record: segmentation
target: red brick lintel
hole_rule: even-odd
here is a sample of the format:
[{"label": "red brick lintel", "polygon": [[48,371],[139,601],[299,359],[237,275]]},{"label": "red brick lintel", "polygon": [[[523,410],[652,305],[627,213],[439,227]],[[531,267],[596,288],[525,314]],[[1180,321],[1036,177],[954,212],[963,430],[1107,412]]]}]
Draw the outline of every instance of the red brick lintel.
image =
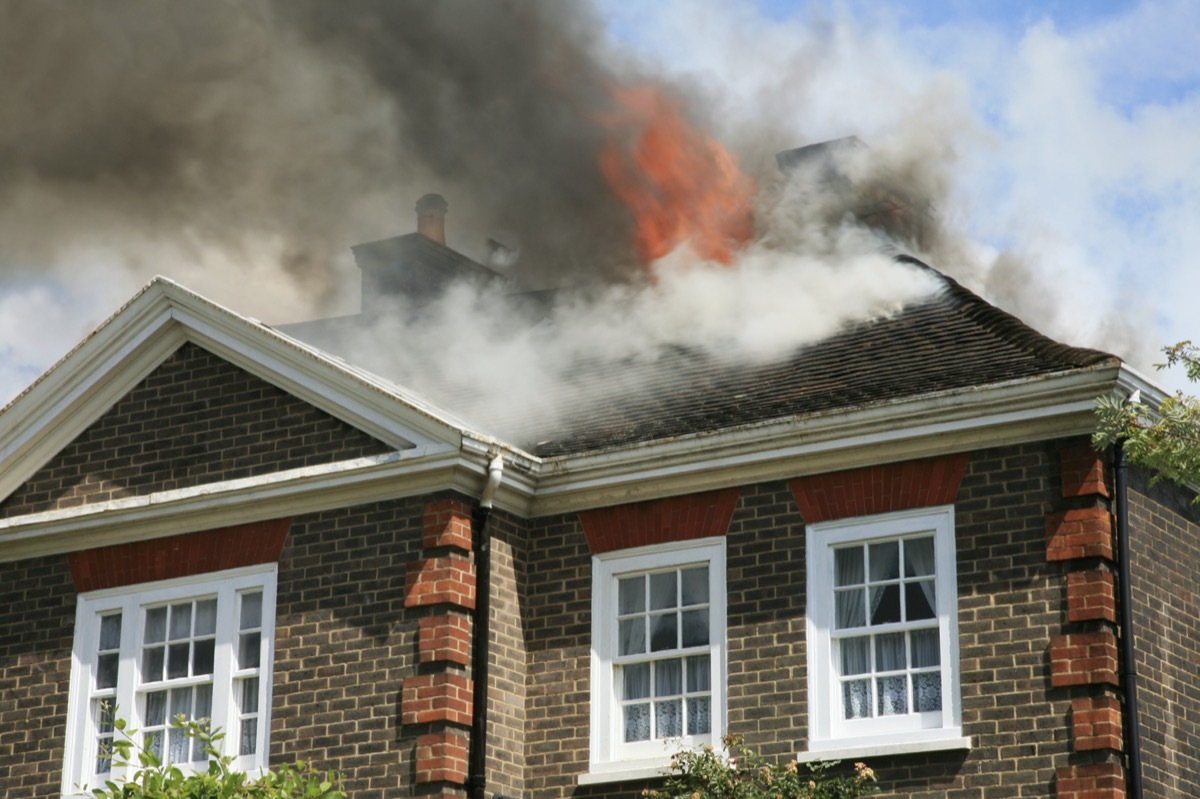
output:
[{"label": "red brick lintel", "polygon": [[954,500],[966,468],[967,454],[960,453],[946,456],[879,465],[793,479],[789,484],[805,522],[811,524],[824,521],[949,504]]},{"label": "red brick lintel", "polygon": [[82,592],[152,581],[170,579],[277,561],[284,544],[292,519],[284,518],[103,547],[69,553],[68,560],[76,590]]},{"label": "red brick lintel", "polygon": [[591,552],[597,554],[640,546],[726,535],[739,495],[739,489],[733,488],[582,511],[579,515]]}]

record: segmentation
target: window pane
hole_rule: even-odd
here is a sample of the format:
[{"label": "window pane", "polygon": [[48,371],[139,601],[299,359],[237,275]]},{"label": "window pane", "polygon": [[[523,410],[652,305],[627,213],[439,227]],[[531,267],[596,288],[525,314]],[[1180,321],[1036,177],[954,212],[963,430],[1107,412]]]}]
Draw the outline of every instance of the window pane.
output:
[{"label": "window pane", "polygon": [[687,711],[687,735],[702,735],[711,733],[711,699],[707,697],[695,697],[686,699]]},{"label": "window pane", "polygon": [[864,589],[859,588],[835,592],[836,612],[836,629],[846,629],[865,626],[866,622],[865,614]]},{"label": "window pane", "polygon": [[191,711],[192,699],[192,688],[180,688],[171,690],[170,695],[170,719],[174,719],[181,715],[188,719],[192,717]]},{"label": "window pane", "polygon": [[262,596],[261,592],[241,594],[240,630],[261,627],[262,607]]},{"label": "window pane", "polygon": [[645,580],[643,576],[620,579],[618,585],[618,611],[621,616],[633,613],[642,613],[645,609]]},{"label": "window pane", "polygon": [[870,680],[855,680],[843,684],[843,708],[844,718],[849,719],[864,718],[871,716],[870,699]]},{"label": "window pane", "polygon": [[215,599],[197,601],[195,609],[195,635],[199,636],[214,635],[216,630],[216,615],[217,601]]},{"label": "window pane", "polygon": [[111,737],[98,739],[97,746],[97,754],[95,766],[95,773],[98,775],[111,773],[112,761]]},{"label": "window pane", "polygon": [[171,606],[170,613],[169,637],[172,641],[190,637],[191,633],[191,613],[192,607],[190,602],[185,604],[179,604]]},{"label": "window pane", "polygon": [[239,709],[242,714],[250,714],[257,713],[258,709],[258,700],[259,682],[258,678],[250,678],[241,681],[241,685]]},{"label": "window pane", "polygon": [[163,734],[161,730],[147,734],[144,739],[144,745],[145,749],[153,754],[161,760],[163,752]]},{"label": "window pane", "polygon": [[905,584],[905,593],[907,620],[919,620],[935,618],[935,583],[931,580]]},{"label": "window pane", "polygon": [[871,613],[871,625],[878,625],[892,623],[901,621],[900,594],[900,586],[896,584],[881,586],[875,586],[870,589]]},{"label": "window pane", "polygon": [[904,541],[905,561],[905,576],[909,577],[920,576],[929,576],[934,574],[935,565],[934,556],[934,538],[921,538]]},{"label": "window pane", "polygon": [[119,663],[119,653],[114,652],[99,656],[97,668],[97,678],[96,680],[97,688],[103,689],[116,687],[118,675]]},{"label": "window pane", "polygon": [[215,639],[208,639],[195,642],[193,646],[193,667],[192,674],[197,676],[213,674],[214,665]]},{"label": "window pane", "polygon": [[239,755],[251,755],[256,752],[257,736],[257,716],[251,716],[242,720],[240,732]]},{"label": "window pane", "polygon": [[676,572],[667,572],[650,575],[650,610],[656,610],[677,607]]},{"label": "window pane", "polygon": [[118,649],[120,645],[121,621],[122,618],[120,614],[115,614],[102,617],[101,620],[100,631],[99,650],[101,651]]},{"label": "window pane", "polygon": [[687,677],[687,693],[711,691],[711,664],[709,655],[689,656],[686,663]]},{"label": "window pane", "polygon": [[177,763],[188,762],[188,740],[183,729],[173,728],[168,731],[169,747],[168,758],[171,763]]},{"label": "window pane", "polygon": [[624,738],[625,742],[643,741],[650,740],[650,708],[648,704],[629,705],[624,708]]},{"label": "window pane", "polygon": [[189,666],[189,658],[190,644],[185,642],[168,645],[167,675],[169,679],[179,678],[188,676]]},{"label": "window pane", "polygon": [[678,647],[677,617],[675,613],[650,617],[651,652],[673,649]]},{"label": "window pane", "polygon": [[659,661],[655,663],[655,697],[661,697],[678,695],[682,693],[682,660],[677,659]]},{"label": "window pane", "polygon": [[907,678],[902,675],[880,678],[877,683],[878,689],[878,704],[880,715],[897,715],[907,713]]},{"label": "window pane", "polygon": [[637,654],[645,652],[645,616],[640,616],[620,621],[618,631],[619,635],[618,650],[620,655],[626,655]]},{"label": "window pane", "polygon": [[142,681],[145,683],[157,682],[162,680],[164,662],[165,648],[160,646],[146,649],[143,652],[142,667]]},{"label": "window pane", "polygon": [[701,604],[707,604],[709,600],[709,591],[708,566],[685,569],[681,573],[681,588],[682,604],[686,606]]},{"label": "window pane", "polygon": [[166,625],[167,607],[149,608],[146,613],[146,624],[144,638],[144,643],[148,644],[159,643],[166,640]]},{"label": "window pane", "polygon": [[623,698],[627,700],[647,698],[650,696],[650,667],[648,663],[626,665],[622,668],[623,684]]},{"label": "window pane", "polygon": [[250,668],[257,668],[260,664],[260,633],[244,633],[240,635],[238,662],[238,667],[243,669]]},{"label": "window pane", "polygon": [[835,561],[835,586],[844,586],[862,584],[864,572],[863,565],[863,548],[857,546],[852,548],[837,549],[834,553]]},{"label": "window pane", "polygon": [[101,735],[112,734],[114,730],[114,704],[112,699],[104,699],[94,700],[93,705],[93,710],[97,731]]},{"label": "window pane", "polygon": [[869,673],[869,637],[846,638],[841,640],[841,676],[848,676]]},{"label": "window pane", "polygon": [[876,636],[875,642],[876,662],[876,671],[892,671],[905,669],[907,665],[905,649],[905,637],[903,633]]},{"label": "window pane", "polygon": [[656,738],[679,737],[682,733],[682,704],[679,699],[655,703],[656,723]]},{"label": "window pane", "polygon": [[914,668],[920,668],[931,667],[940,665],[940,638],[938,629],[931,629],[927,630],[919,630],[911,632],[912,664]]},{"label": "window pane", "polygon": [[159,726],[164,724],[166,719],[167,691],[157,691],[145,695],[145,724],[149,726]]},{"label": "window pane", "polygon": [[940,672],[928,672],[914,675],[915,705],[917,710],[921,712],[937,711],[941,710],[942,705],[941,701],[942,693]]},{"label": "window pane", "polygon": [[682,646],[687,647],[708,645],[709,641],[709,613],[707,609],[682,612]]},{"label": "window pane", "polygon": [[869,545],[870,578],[872,582],[899,579],[899,542],[893,541],[884,543],[873,544]]},{"label": "window pane", "polygon": [[195,687],[195,703],[193,717],[197,719],[204,718],[211,718],[212,712],[211,708],[212,690],[212,684],[203,684]]}]

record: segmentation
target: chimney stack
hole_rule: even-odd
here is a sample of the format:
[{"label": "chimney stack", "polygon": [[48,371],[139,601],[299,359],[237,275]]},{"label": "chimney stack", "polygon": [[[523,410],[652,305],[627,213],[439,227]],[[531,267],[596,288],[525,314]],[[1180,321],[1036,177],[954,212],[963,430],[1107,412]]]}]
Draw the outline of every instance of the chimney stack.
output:
[{"label": "chimney stack", "polygon": [[422,196],[416,203],[417,221],[417,232],[442,245],[446,245],[445,226],[445,216],[448,210],[448,204],[444,197],[435,193],[430,193]]}]

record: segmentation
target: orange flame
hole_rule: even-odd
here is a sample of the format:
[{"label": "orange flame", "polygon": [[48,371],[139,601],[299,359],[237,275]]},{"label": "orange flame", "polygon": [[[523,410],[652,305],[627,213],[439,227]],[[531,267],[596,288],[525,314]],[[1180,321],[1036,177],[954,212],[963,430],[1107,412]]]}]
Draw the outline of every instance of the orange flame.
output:
[{"label": "orange flame", "polygon": [[679,106],[652,85],[628,89],[613,88],[613,95],[623,112],[601,121],[616,134],[599,154],[599,167],[608,186],[630,209],[635,219],[634,248],[647,263],[662,257],[681,244],[688,241],[700,257],[729,264],[737,247],[748,241],[754,229],[749,202],[754,182],[739,170],[733,156],[717,142],[688,125],[681,116]]}]

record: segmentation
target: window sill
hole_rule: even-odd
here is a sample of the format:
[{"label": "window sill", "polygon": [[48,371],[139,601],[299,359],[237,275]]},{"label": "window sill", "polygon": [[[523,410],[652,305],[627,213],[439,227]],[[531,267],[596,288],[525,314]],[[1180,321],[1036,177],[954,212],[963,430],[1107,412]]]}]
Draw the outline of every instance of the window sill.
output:
[{"label": "window sill", "polygon": [[582,786],[614,783],[638,780],[665,778],[670,770],[670,760],[668,758],[661,761],[649,761],[631,762],[626,764],[616,763],[580,774],[577,779],[577,784]]},{"label": "window sill", "polygon": [[949,737],[949,738],[920,741],[904,741],[885,743],[858,745],[848,742],[842,747],[833,742],[826,742],[822,748],[798,753],[797,760],[803,763],[830,760],[850,760],[861,761],[884,756],[958,750],[970,750],[972,746],[970,737]]}]

